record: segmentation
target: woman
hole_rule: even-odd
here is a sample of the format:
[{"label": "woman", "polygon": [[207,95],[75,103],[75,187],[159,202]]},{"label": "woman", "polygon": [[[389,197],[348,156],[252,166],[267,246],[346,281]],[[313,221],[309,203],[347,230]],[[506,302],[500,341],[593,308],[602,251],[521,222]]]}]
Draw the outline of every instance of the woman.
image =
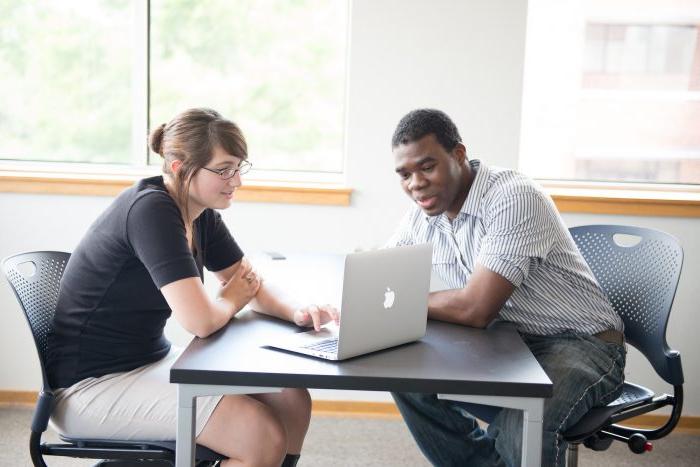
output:
[{"label": "woman", "polygon": [[[227,324],[234,315],[250,302],[256,310],[306,326],[318,326],[338,316],[336,310],[328,306],[297,309],[279,299],[255,272],[216,211],[229,207],[236,189],[241,186],[241,176],[250,166],[245,139],[237,126],[210,109],[190,109],[154,130],[150,137],[150,147],[164,159],[163,175],[142,180],[122,193],[93,224],[71,256],[63,276],[48,352],[49,380],[57,395],[52,421],[59,431],[71,437],[158,440],[175,439],[176,415],[176,389],[168,380],[169,369],[178,354],[163,335],[164,324],[171,314],[188,332],[204,338]],[[285,389],[280,393],[249,396],[199,397],[196,428],[197,442],[229,457],[223,466],[246,465],[293,466],[297,462],[310,419],[310,398],[306,389]],[[223,285],[216,299],[209,299],[202,284],[203,266],[213,272]]]}]

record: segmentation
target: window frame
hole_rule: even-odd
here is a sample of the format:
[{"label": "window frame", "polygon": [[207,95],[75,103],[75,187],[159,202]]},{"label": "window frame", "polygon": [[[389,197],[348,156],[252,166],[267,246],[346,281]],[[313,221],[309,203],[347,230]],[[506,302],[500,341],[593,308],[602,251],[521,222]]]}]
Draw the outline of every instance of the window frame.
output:
[{"label": "window frame", "polygon": [[[133,2],[135,24],[138,34],[146,39],[137,42],[142,46],[134,49],[132,75],[134,81],[132,127],[132,165],[110,165],[16,161],[0,160],[0,193],[12,193],[99,196],[114,196],[140,178],[160,174],[159,166],[149,165],[152,156],[142,137],[148,132],[149,26],[150,0]],[[537,180],[552,197],[560,212],[655,216],[700,217],[700,186],[662,184],[600,183],[557,180]],[[345,186],[344,173],[319,173],[278,171],[262,175],[252,172],[238,193],[238,200],[242,201],[349,206],[353,189]]]},{"label": "window frame", "polygon": [[[37,163],[12,164],[0,163],[0,193],[11,193],[90,196],[115,196],[141,178],[158,175],[161,173],[159,167],[139,167],[81,164],[72,165],[69,173],[63,164]],[[245,183],[237,190],[236,201],[349,206],[353,190],[343,184],[331,181],[315,182],[250,180],[246,177]]]},{"label": "window frame", "polygon": [[560,212],[573,213],[619,215],[678,217],[700,217],[700,186],[694,185],[640,183],[624,182],[601,182],[558,180],[545,180],[537,179],[538,183],[550,194]]},{"label": "window frame", "polygon": [[[131,96],[132,112],[130,143],[130,158],[122,164],[111,164],[63,162],[32,160],[0,159],[0,192],[71,194],[82,195],[114,195],[130,185],[137,179],[160,174],[160,164],[155,164],[157,157],[150,151],[145,136],[149,134],[150,120],[150,22],[151,0],[131,2],[135,33],[137,37],[131,57],[132,67],[132,92]],[[341,172],[273,170],[252,170],[240,192],[238,200],[349,205],[351,190],[345,186],[345,156],[341,151]]]},{"label": "window frame", "polygon": [[[668,185],[617,183],[537,180],[550,195],[561,213],[579,213],[625,215],[687,217],[700,217],[700,187],[691,185]],[[0,193],[13,193],[92,196],[114,196],[141,178],[158,174],[158,168],[152,167],[147,171],[124,167],[118,171],[112,166],[103,166],[101,171],[86,163],[82,168],[76,167],[70,173],[49,167],[44,162],[31,165],[24,164],[13,166],[0,164]],[[296,182],[249,180],[238,190],[237,201],[349,206],[353,190],[339,183],[325,182]]]},{"label": "window frame", "polygon": [[[551,178],[536,178],[537,182],[551,195],[560,212],[591,214],[686,217],[700,217],[700,184],[680,184],[647,182],[601,181],[563,179]],[[660,18],[658,14],[642,14],[638,12],[621,19],[618,14],[598,13],[586,16],[586,22],[606,25],[619,24],[627,25],[631,24],[652,25],[662,22],[667,25],[683,25],[694,24],[700,27],[700,22],[666,12]],[[579,88],[578,93],[585,96],[602,95],[630,96],[634,93],[672,98],[676,98],[682,93],[673,91],[628,91]],[[691,91],[691,99],[698,99],[697,91]],[[528,25],[532,27],[532,20],[528,19]],[[522,132],[520,149],[522,154]],[[525,60],[526,75],[528,66]]]}]

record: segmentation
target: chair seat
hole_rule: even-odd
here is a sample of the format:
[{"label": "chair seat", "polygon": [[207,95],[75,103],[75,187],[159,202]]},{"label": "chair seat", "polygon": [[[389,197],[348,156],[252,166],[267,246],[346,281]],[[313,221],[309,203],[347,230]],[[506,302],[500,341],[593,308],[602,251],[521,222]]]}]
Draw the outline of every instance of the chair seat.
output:
[{"label": "chair seat", "polygon": [[[81,447],[106,448],[106,449],[123,447],[128,448],[149,449],[158,448],[170,451],[174,454],[176,447],[176,441],[154,441],[132,440],[91,439],[77,439],[59,435],[60,439],[65,442]],[[215,461],[228,458],[204,446],[196,445],[195,458],[201,461]]]},{"label": "chair seat", "polygon": [[642,386],[632,383],[624,382],[621,395],[615,400],[606,406],[593,408],[563,434],[565,440],[571,442],[581,441],[598,431],[602,428],[611,423],[611,417],[616,414],[632,406],[651,402],[655,395],[654,392]]}]

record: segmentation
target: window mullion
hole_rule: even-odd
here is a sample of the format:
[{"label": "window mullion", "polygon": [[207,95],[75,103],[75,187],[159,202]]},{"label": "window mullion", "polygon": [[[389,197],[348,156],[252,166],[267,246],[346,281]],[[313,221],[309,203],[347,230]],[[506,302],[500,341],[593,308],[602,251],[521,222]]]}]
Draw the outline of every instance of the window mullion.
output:
[{"label": "window mullion", "polygon": [[131,144],[131,164],[137,166],[146,166],[148,162],[148,150],[147,139],[148,131],[149,69],[149,15],[150,1],[134,0],[133,5],[134,29],[135,35],[132,59],[132,121]]}]

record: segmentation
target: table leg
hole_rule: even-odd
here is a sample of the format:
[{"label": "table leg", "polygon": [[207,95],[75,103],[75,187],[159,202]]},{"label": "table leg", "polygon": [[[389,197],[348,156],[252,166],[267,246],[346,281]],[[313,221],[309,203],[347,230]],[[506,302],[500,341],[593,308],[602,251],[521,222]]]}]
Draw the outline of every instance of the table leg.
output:
[{"label": "table leg", "polygon": [[523,410],[522,454],[522,466],[537,466],[541,465],[542,440],[543,432],[543,411],[544,399],[533,399],[531,406]]},{"label": "table leg", "polygon": [[176,467],[189,467],[194,465],[195,457],[195,433],[196,411],[196,397],[182,385],[178,385],[178,402],[176,444]]},{"label": "table leg", "polygon": [[202,396],[236,394],[249,394],[281,392],[283,388],[236,386],[204,385],[190,384],[179,384],[177,389],[178,395],[176,445],[176,467],[193,467],[195,460],[195,437],[196,415],[196,397]]},{"label": "table leg", "polygon": [[447,394],[439,394],[437,398],[501,407],[517,409],[523,411],[522,452],[521,462],[522,467],[539,467],[541,462],[543,418],[544,399],[540,398],[500,396],[467,395]]}]

